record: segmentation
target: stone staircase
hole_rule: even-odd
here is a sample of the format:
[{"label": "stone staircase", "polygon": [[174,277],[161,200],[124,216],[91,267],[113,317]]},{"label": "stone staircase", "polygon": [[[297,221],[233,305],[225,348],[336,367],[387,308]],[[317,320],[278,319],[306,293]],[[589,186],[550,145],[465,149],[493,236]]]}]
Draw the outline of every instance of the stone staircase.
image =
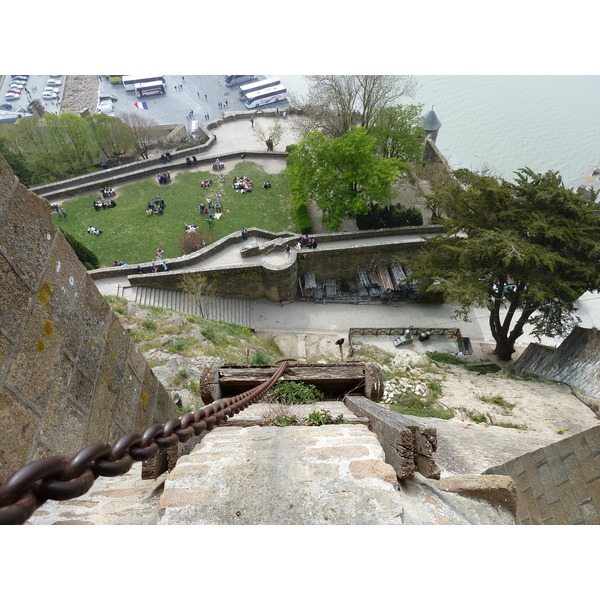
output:
[{"label": "stone staircase", "polygon": [[144,287],[134,287],[122,288],[120,296],[139,305],[153,306],[168,309],[187,314],[233,323],[247,327],[253,328],[253,305],[251,300],[220,297],[211,298],[207,301],[206,314],[202,315],[198,306],[190,295],[181,291]]}]

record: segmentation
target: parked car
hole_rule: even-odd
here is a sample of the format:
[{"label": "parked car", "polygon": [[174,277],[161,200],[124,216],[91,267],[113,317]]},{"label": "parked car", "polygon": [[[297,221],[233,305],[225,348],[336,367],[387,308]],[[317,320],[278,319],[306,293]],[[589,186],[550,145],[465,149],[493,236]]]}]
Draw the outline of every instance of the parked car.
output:
[{"label": "parked car", "polygon": [[117,102],[118,100],[118,98],[116,96],[112,95],[101,95],[99,98],[99,103],[101,103],[105,101]]},{"label": "parked car", "polygon": [[60,79],[55,79],[49,78],[47,82],[47,86],[57,87],[62,85],[62,80]]},{"label": "parked car", "polygon": [[3,109],[8,110],[12,109],[12,104],[8,102],[7,102],[0,104],[0,108]]},{"label": "parked car", "polygon": [[8,90],[16,90],[20,91],[23,89],[24,85],[25,84],[20,84],[12,83],[8,86]]},{"label": "parked car", "polygon": [[59,93],[57,91],[49,90],[45,90],[42,95],[42,98],[48,100],[53,100],[59,97]]},{"label": "parked car", "polygon": [[6,101],[12,100],[16,100],[20,98],[20,92],[12,91],[10,91],[6,93],[5,98]]},{"label": "parked car", "polygon": [[13,75],[12,78],[13,81],[20,81],[27,82],[29,76],[27,75]]}]

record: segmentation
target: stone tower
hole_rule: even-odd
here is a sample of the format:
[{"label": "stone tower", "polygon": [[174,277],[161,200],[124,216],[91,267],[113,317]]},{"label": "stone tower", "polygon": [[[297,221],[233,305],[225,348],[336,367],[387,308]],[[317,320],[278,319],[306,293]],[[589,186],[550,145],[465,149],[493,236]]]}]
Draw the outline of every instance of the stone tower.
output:
[{"label": "stone tower", "polygon": [[433,107],[432,105],[432,109],[426,114],[421,123],[421,125],[425,131],[426,134],[432,141],[434,144],[436,141],[438,132],[442,124],[434,111]]}]

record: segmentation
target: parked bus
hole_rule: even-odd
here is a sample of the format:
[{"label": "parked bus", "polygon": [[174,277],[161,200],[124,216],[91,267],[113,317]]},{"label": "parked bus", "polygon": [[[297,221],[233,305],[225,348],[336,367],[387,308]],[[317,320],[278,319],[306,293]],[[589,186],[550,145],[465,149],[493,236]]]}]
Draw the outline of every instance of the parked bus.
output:
[{"label": "parked bus", "polygon": [[252,92],[247,95],[245,104],[248,109],[251,109],[282,100],[286,100],[286,88],[281,85],[275,86],[254,92]]},{"label": "parked bus", "polygon": [[135,91],[135,85],[141,83],[147,83],[151,82],[160,81],[165,84],[164,76],[135,76],[127,75],[122,77],[122,83],[126,91]]},{"label": "parked bus", "polygon": [[274,77],[258,81],[240,86],[240,92],[239,90],[240,99],[245,103],[247,94],[253,92],[280,84],[280,79],[277,77]]},{"label": "parked bus", "polygon": [[134,88],[135,92],[138,97],[142,97],[151,95],[162,94],[166,93],[166,88],[165,83],[161,80],[152,81],[143,83],[137,83]]},{"label": "parked bus", "polygon": [[106,76],[112,84],[121,83],[122,81],[123,75],[110,75]]},{"label": "parked bus", "polygon": [[255,75],[225,75],[224,77],[226,85],[230,87],[246,82],[255,80],[258,77]]}]

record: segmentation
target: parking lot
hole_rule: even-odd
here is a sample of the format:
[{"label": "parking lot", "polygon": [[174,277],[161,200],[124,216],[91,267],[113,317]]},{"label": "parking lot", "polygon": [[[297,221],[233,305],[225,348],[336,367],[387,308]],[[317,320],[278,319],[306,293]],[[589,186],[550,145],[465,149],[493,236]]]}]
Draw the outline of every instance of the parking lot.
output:
[{"label": "parking lot", "polygon": [[[224,75],[165,75],[166,94],[138,98],[133,91],[126,91],[121,83],[111,84],[107,77],[103,77],[99,87],[99,96],[112,95],[117,96],[117,101],[113,103],[114,114],[117,118],[124,113],[137,111],[144,112],[147,117],[159,124],[184,123],[190,127],[192,120],[202,121],[219,119],[225,111],[247,111],[246,107],[239,97],[239,85],[227,87],[224,82]],[[148,111],[142,111],[133,104],[142,100],[148,104]],[[269,108],[284,107],[289,103],[284,101],[268,105]],[[194,112],[192,118],[188,117],[190,110]],[[249,117],[252,111],[248,111]]]},{"label": "parking lot", "polygon": [[[60,112],[60,105],[64,91],[64,76],[34,75],[14,76],[20,79],[15,79],[10,75],[3,75],[0,87],[0,109],[16,112],[20,109],[26,110],[33,98],[39,100],[47,112],[52,112],[56,113]],[[49,87],[55,91],[55,94],[45,94],[45,90]],[[19,90],[14,93],[10,93],[12,89]],[[49,79],[52,83],[48,86]]]},{"label": "parking lot", "polygon": [[[111,83],[107,76],[98,76],[98,98],[107,97],[104,102],[90,106],[90,110],[95,111],[100,107],[100,111],[118,117],[126,113],[139,113],[159,124],[183,123],[190,129],[193,121],[203,122],[216,120],[228,111],[248,111],[239,97],[239,84],[231,87],[226,86],[224,75],[165,75],[166,93],[138,98],[134,91],[126,91],[121,83]],[[12,75],[0,75],[0,105],[4,104],[0,110],[14,112],[25,111],[33,99],[39,100],[46,111],[59,114],[63,103],[66,76],[35,75],[19,76],[20,80],[13,79]],[[281,101],[267,105],[270,109],[288,107],[288,101]],[[144,101],[148,110],[142,110],[134,104]],[[45,93],[49,80],[52,89],[56,93]],[[17,89],[16,93],[6,96],[12,87]],[[281,78],[283,85],[288,85],[285,76]],[[259,80],[266,76],[258,75]]]}]

